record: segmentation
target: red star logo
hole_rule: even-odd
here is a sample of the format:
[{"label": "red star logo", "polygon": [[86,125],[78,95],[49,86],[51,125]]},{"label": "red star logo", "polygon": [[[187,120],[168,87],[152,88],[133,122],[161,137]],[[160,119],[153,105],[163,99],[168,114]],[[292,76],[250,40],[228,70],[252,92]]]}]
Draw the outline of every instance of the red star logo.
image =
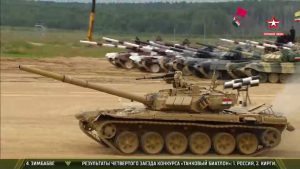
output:
[{"label": "red star logo", "polygon": [[267,26],[271,29],[275,28],[275,29],[279,27],[279,25],[280,21],[278,20],[273,16],[271,20],[270,20],[265,21],[270,25]]}]

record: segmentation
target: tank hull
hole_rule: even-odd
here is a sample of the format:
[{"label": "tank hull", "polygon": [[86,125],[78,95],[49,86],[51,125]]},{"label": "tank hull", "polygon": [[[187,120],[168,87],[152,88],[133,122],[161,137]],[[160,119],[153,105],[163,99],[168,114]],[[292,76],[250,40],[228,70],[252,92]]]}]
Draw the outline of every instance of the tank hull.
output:
[{"label": "tank hull", "polygon": [[[179,112],[171,112],[155,111],[144,109],[116,109],[112,110],[108,110],[88,112],[82,113],[76,116],[80,123],[80,127],[84,133],[96,141],[107,146],[118,153],[129,154],[139,151],[148,154],[158,154],[165,151],[171,154],[182,154],[186,153],[201,154],[214,153],[224,155],[238,154],[255,156],[265,151],[275,147],[280,143],[281,132],[287,127],[287,120],[285,117],[272,115],[263,115],[252,113],[238,114],[226,112],[218,113],[214,114],[208,113],[195,114]],[[151,135],[157,135],[155,144],[153,148],[149,150],[145,137]],[[206,144],[202,145],[203,149],[195,149],[195,135],[202,139],[206,140]],[[231,141],[228,146],[222,149],[222,145],[218,145],[219,139],[228,137]],[[250,150],[243,148],[245,143],[240,141],[241,136],[244,140],[248,138],[251,143],[254,147],[248,146]],[[132,139],[128,145],[125,144],[126,141],[125,136]],[[265,133],[270,133],[277,138],[267,138],[269,135]]]},{"label": "tank hull", "polygon": [[265,62],[257,62],[255,63],[251,63],[247,65],[243,68],[245,74],[249,76],[259,75],[260,77],[261,82],[279,83],[283,83],[287,81],[290,76],[298,74],[299,76],[300,72],[300,63],[298,62],[279,62],[275,63]]}]

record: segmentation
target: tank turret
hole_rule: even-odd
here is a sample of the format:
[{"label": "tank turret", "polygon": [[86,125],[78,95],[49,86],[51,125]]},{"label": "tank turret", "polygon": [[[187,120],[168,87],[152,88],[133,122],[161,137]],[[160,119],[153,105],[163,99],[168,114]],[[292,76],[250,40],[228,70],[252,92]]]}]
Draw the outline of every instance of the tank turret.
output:
[{"label": "tank turret", "polygon": [[242,57],[246,59],[255,59],[260,58],[260,55],[256,55],[258,54],[243,51],[234,49],[230,49],[230,48],[218,45],[219,46],[214,45],[201,43],[197,42],[198,45],[200,45],[208,47],[217,48],[217,49],[229,52],[237,53],[238,54],[242,54]]},{"label": "tank turret", "polygon": [[262,56],[262,60],[266,62],[293,62],[295,61],[296,53],[288,50],[282,49],[283,50],[271,53],[266,54]]},{"label": "tank turret", "polygon": [[[173,84],[173,88],[169,89],[160,90],[156,93],[150,93],[143,96],[136,95],[131,93],[111,88],[104,86],[73,78],[68,76],[55,73],[27,66],[20,65],[19,68],[22,70],[55,79],[63,82],[68,83],[79,86],[92,89],[128,99],[142,103],[149,109],[158,111],[163,110],[169,111],[176,110],[198,113],[206,111],[212,111],[210,112],[220,111],[229,108],[236,103],[236,95],[232,93],[226,93],[221,91],[213,90],[209,90],[205,88],[200,88],[199,86],[191,84],[187,84],[184,80],[180,71],[176,71],[175,73],[156,77],[152,77],[152,79],[161,78],[167,78],[165,79]],[[223,104],[223,99],[230,100],[230,104]]]}]

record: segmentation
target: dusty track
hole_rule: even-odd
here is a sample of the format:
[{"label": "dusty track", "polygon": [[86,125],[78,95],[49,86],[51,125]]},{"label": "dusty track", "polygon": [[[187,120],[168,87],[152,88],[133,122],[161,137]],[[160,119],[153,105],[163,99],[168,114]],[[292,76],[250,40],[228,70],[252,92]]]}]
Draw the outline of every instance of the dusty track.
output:
[{"label": "dusty track", "polygon": [[[134,81],[135,77],[142,77],[144,73],[134,70],[126,71],[121,69],[117,69],[104,60],[92,58],[73,57],[75,58],[64,58],[42,59],[35,60],[29,59],[1,59],[1,158],[128,158],[128,156],[121,156],[98,144],[84,135],[80,130],[74,115],[82,111],[109,108],[119,108],[133,103],[131,103],[124,99],[87,89],[61,83],[57,81],[20,71],[17,67],[20,64],[24,64],[37,65],[48,70],[64,73],[79,78],[99,83],[138,94],[142,94],[156,91],[161,88],[168,88],[168,85],[158,81]],[[292,124],[296,127],[296,131],[292,132],[284,132],[281,144],[273,150],[262,155],[264,157],[300,157],[300,112],[291,111],[287,115]],[[282,97],[278,94],[285,90],[285,85],[281,84],[264,84],[260,87],[251,89],[252,100],[256,102],[264,102],[271,103],[277,97]],[[159,156],[149,156],[152,158],[178,158],[178,156],[161,155]],[[146,158],[143,154],[138,154],[131,157]],[[198,80],[196,81],[206,84],[210,82],[207,80]],[[202,156],[195,156],[188,154],[183,157],[194,157],[199,158]],[[297,90],[294,95],[300,90],[300,84],[296,84]],[[285,106],[296,106],[286,101]],[[300,106],[298,105],[293,110],[300,110]],[[207,155],[211,157],[219,157],[215,155]]]}]

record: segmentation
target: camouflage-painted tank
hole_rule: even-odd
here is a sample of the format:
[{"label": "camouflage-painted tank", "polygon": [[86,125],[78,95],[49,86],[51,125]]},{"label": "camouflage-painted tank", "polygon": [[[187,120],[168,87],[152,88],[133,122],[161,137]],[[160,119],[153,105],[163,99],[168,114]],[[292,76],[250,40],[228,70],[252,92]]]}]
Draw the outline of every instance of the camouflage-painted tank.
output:
[{"label": "camouflage-painted tank", "polygon": [[93,41],[89,41],[81,40],[80,43],[91,45],[108,47],[113,48],[126,49],[129,51],[125,52],[119,52],[107,53],[105,56],[110,63],[115,66],[127,69],[131,69],[135,67],[137,67],[136,66],[133,61],[129,59],[132,56],[138,56],[142,54],[137,51],[136,53],[133,49],[135,48],[133,48],[127,47],[123,45],[118,45],[105,43],[101,43]]},{"label": "camouflage-painted tank", "polygon": [[283,50],[272,53],[266,54],[262,56],[262,61],[250,63],[243,67],[243,71],[249,76],[259,75],[260,77],[261,82],[279,83],[279,82],[283,83],[287,80],[289,76],[296,74],[300,74],[300,50],[291,50],[281,49]]},{"label": "camouflage-painted tank", "polygon": [[[128,49],[132,51],[138,52],[138,55],[133,55],[123,59],[125,63],[129,62],[133,62],[136,67],[143,70],[154,73],[157,73],[163,71],[169,71],[166,67],[166,60],[175,57],[176,52],[175,51],[150,45],[151,44],[147,42],[137,41],[133,42],[121,41],[119,40],[106,37],[101,38],[108,42],[116,44],[114,45],[116,46],[120,46],[126,49]],[[119,58],[115,58],[115,60],[117,59]]]},{"label": "camouflage-painted tank", "polygon": [[[265,50],[265,54],[261,56],[261,60],[253,62],[247,64],[242,68],[235,68],[236,71],[242,72],[248,76],[252,76],[259,75],[261,82],[266,83],[264,82],[277,83],[282,83],[286,81],[288,77],[294,74],[300,74],[300,63],[299,65],[300,57],[299,53],[300,47],[295,44],[279,44],[280,46],[273,44],[268,44],[273,41],[266,41],[269,43],[263,43],[252,41],[246,41],[253,45],[252,47],[263,49]],[[227,39],[220,39],[223,41],[232,43],[237,44],[248,45],[248,43],[235,41]],[[245,53],[245,56],[252,57],[250,53]]]},{"label": "camouflage-painted tank", "polygon": [[[37,74],[79,86],[92,89],[136,101],[144,104],[146,108],[131,108],[104,110],[85,112],[76,115],[81,129],[88,136],[99,143],[103,144],[115,151],[125,154],[130,154],[139,150],[147,154],[158,154],[165,150],[171,154],[182,154],[189,151],[195,154],[200,155],[212,152],[224,155],[229,155],[235,153],[254,156],[262,152],[275,147],[281,142],[281,134],[285,129],[292,131],[293,127],[288,123],[286,117],[276,113],[268,106],[264,105],[249,107],[234,106],[237,101],[236,94],[228,92],[216,90],[214,84],[207,88],[193,84],[189,84],[184,81],[179,71],[162,77],[168,82],[173,83],[173,88],[161,90],[156,93],[150,93],[142,96],[96,84],[39,69],[26,66],[19,66],[21,70]],[[255,78],[247,78],[229,82],[224,85],[225,88],[241,89],[244,87],[258,85],[259,80]]]},{"label": "camouflage-painted tank", "polygon": [[244,72],[239,69],[243,67],[247,64],[251,63],[256,60],[260,58],[259,57],[256,53],[251,53],[239,50],[233,49],[227,48],[229,47],[210,45],[202,43],[196,43],[200,45],[209,47],[220,50],[220,51],[207,52],[211,57],[211,59],[206,59],[203,61],[199,62],[193,66],[193,67],[200,76],[201,77],[208,78],[212,78],[212,75],[215,71],[215,76],[220,79],[232,79],[237,78],[248,77],[247,76]]},{"label": "camouflage-painted tank", "polygon": [[[240,71],[235,71],[237,67],[241,67],[248,63],[250,59],[244,57],[239,53],[235,49],[235,51],[228,48],[203,44],[206,47],[202,48],[194,48],[182,46],[176,44],[164,43],[160,42],[160,44],[155,44],[154,42],[150,42],[151,45],[155,45],[161,47],[164,45],[168,46],[172,46],[169,50],[174,50],[181,53],[181,57],[180,54],[168,62],[169,70],[182,71],[185,75],[189,75],[193,74],[200,77],[208,78],[212,77],[213,72],[216,72],[216,75],[220,78],[228,77],[235,78],[242,74],[242,75],[246,76]],[[219,51],[215,49],[221,48],[221,50],[227,50],[227,52]]]},{"label": "camouflage-painted tank", "polygon": [[131,52],[122,52],[116,53],[118,52],[114,52],[112,53],[106,53],[105,57],[106,57],[109,62],[117,67],[119,67],[127,69],[131,69],[135,67],[136,67],[135,62],[128,58],[133,57],[140,57],[140,55],[139,53]]}]

